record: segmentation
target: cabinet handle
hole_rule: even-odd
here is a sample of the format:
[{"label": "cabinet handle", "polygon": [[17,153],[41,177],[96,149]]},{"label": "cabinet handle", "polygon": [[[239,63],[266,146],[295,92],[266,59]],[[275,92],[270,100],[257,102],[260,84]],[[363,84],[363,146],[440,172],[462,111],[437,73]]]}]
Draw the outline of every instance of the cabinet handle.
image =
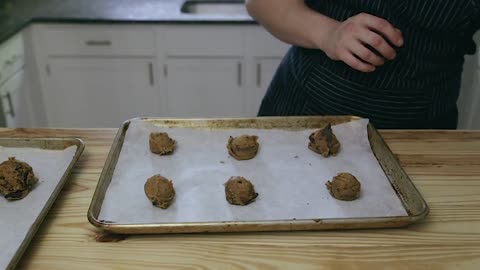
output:
[{"label": "cabinet handle", "polygon": [[257,72],[256,76],[257,74],[256,79],[257,87],[260,87],[261,85],[261,63],[257,63]]},{"label": "cabinet handle", "polygon": [[154,78],[153,64],[151,61],[148,65],[149,73],[149,77],[150,85],[153,86],[154,86],[155,83]]},{"label": "cabinet handle", "polygon": [[2,97],[2,98],[6,98],[9,106],[9,111],[5,111],[5,114],[9,114],[12,116],[10,117],[15,117],[15,113],[12,101],[10,92],[8,92],[3,96]]},{"label": "cabinet handle", "polygon": [[168,69],[167,64],[164,64],[163,69],[164,76],[167,77],[168,75]]},{"label": "cabinet handle", "polygon": [[240,62],[238,62],[237,67],[237,82],[238,86],[241,86],[242,84],[242,63]]},{"label": "cabinet handle", "polygon": [[85,45],[90,46],[111,46],[112,42],[109,40],[89,40],[85,42]]}]

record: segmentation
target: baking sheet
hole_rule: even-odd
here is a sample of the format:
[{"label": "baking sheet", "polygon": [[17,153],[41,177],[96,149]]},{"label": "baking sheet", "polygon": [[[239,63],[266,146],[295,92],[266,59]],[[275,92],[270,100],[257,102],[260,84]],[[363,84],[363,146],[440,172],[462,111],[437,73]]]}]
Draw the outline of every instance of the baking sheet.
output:
[{"label": "baking sheet", "polygon": [[[295,131],[252,129],[207,130],[187,128],[170,128],[158,127],[139,120],[133,120],[128,128],[120,155],[110,184],[107,190],[98,219],[111,223],[130,224],[143,224],[185,222],[254,221],[278,220],[408,216],[407,213],[381,168],[371,150],[367,134],[367,120],[363,119],[332,127],[343,148],[336,157],[325,158],[311,151],[307,147],[309,134],[314,130]],[[166,211],[151,205],[144,195],[143,186],[147,178],[155,174],[160,174],[172,180],[176,191],[175,201]],[[339,201],[332,198],[325,187],[325,182],[340,172],[351,172],[362,182],[362,193],[360,198],[352,202]],[[252,181],[259,195],[255,202],[247,206],[236,206],[228,204],[225,200],[223,183],[231,176],[241,175]],[[260,150],[254,159],[246,161],[238,161],[228,156],[226,145],[229,136],[237,136],[243,134],[254,134],[259,136]],[[148,147],[148,135],[155,131],[165,131],[177,141],[178,148],[172,156],[158,156],[151,153]]]},{"label": "baking sheet", "polygon": [[0,198],[0,269],[5,269],[8,265],[31,229],[34,223],[52,194],[75,155],[78,146],[73,145],[63,150],[48,150],[36,148],[14,148],[0,147],[0,163],[6,160],[10,157],[14,157],[18,160],[26,162],[33,168],[34,174],[38,177],[39,181],[34,188],[24,199],[16,201],[8,201],[2,195]]}]

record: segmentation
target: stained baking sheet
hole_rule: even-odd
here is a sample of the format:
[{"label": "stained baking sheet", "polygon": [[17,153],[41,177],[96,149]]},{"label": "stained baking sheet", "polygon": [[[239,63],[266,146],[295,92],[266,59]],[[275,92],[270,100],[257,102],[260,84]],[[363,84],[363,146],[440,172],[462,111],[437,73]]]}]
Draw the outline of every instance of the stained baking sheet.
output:
[{"label": "stained baking sheet", "polygon": [[[340,153],[336,157],[325,158],[311,151],[307,147],[309,134],[314,130],[289,131],[276,129],[224,129],[172,128],[160,127],[138,120],[131,121],[109,186],[105,195],[98,219],[121,224],[143,224],[238,221],[251,221],[381,217],[408,216],[407,212],[379,164],[371,149],[367,133],[368,120],[363,119],[333,126],[333,130],[342,145]],[[153,207],[144,194],[143,186],[146,179],[155,174],[160,174],[172,180],[177,194],[174,203],[166,210]],[[359,199],[349,202],[332,199],[325,187],[325,182],[340,172],[350,172],[358,178],[362,185],[362,192]],[[236,206],[226,203],[223,184],[231,176],[244,176],[253,182],[259,195],[255,202],[247,206]],[[238,161],[228,156],[226,145],[229,136],[237,136],[243,134],[254,134],[259,136],[260,150],[254,159],[246,161]],[[148,135],[154,131],[164,131],[177,141],[178,148],[172,156],[160,156],[152,154],[148,147]]]},{"label": "stained baking sheet", "polygon": [[[2,195],[0,198],[0,269],[13,267],[13,258],[19,256],[27,246],[25,242],[27,237],[32,237],[34,232],[40,223],[43,215],[46,214],[46,207],[57,195],[55,191],[59,191],[62,180],[69,166],[73,165],[74,157],[78,157],[81,152],[78,145],[72,145],[63,149],[51,150],[39,148],[23,147],[6,147],[0,146],[0,163],[6,160],[10,157],[14,157],[18,160],[26,162],[33,168],[34,174],[38,177],[39,181],[28,195],[21,200],[13,201],[8,201]],[[33,144],[46,142],[41,139],[26,139],[24,144]],[[6,141],[3,138],[2,143]]]}]

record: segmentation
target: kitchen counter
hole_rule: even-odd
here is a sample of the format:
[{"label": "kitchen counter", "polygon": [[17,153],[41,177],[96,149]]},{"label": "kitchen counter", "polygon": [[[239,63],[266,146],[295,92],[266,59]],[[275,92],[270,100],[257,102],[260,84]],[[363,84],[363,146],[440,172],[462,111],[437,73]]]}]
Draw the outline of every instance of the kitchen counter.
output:
[{"label": "kitchen counter", "polygon": [[254,23],[251,17],[244,15],[203,15],[185,14],[180,11],[181,7],[185,0],[69,0],[3,0],[0,6],[0,43],[30,24],[32,22],[53,22],[60,23],[64,22],[87,23],[226,23]]},{"label": "kitchen counter", "polygon": [[59,130],[51,129],[0,129],[0,136],[29,137],[80,137],[86,142],[86,148],[67,183],[19,264],[19,269],[130,269],[134,268],[163,269],[253,269],[376,269],[480,269],[480,132],[448,131],[380,131],[386,141],[428,203],[431,211],[427,219],[406,228],[338,231],[242,233],[218,234],[139,235],[122,237],[103,233],[88,223],[86,215],[91,199],[116,131],[112,129]]}]

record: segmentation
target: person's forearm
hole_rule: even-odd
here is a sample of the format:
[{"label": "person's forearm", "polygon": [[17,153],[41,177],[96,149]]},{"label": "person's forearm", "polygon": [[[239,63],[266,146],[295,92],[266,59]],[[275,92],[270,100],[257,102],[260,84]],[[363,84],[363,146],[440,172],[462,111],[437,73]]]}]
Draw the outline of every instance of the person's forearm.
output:
[{"label": "person's forearm", "polygon": [[279,39],[287,43],[307,48],[324,49],[325,43],[334,28],[339,22],[335,20],[311,10],[305,5],[304,0],[247,0],[246,5],[248,12],[256,21],[262,25],[273,35]]},{"label": "person's forearm", "polygon": [[320,49],[332,60],[340,60],[357,70],[365,72],[372,72],[379,66],[383,65],[387,60],[393,60],[396,56],[396,47],[403,46],[403,36],[400,30],[384,19],[367,13],[356,14],[342,22],[337,21],[310,9],[305,5],[304,0],[247,0],[246,4],[249,14],[253,17],[277,38],[285,42],[307,48]]}]

